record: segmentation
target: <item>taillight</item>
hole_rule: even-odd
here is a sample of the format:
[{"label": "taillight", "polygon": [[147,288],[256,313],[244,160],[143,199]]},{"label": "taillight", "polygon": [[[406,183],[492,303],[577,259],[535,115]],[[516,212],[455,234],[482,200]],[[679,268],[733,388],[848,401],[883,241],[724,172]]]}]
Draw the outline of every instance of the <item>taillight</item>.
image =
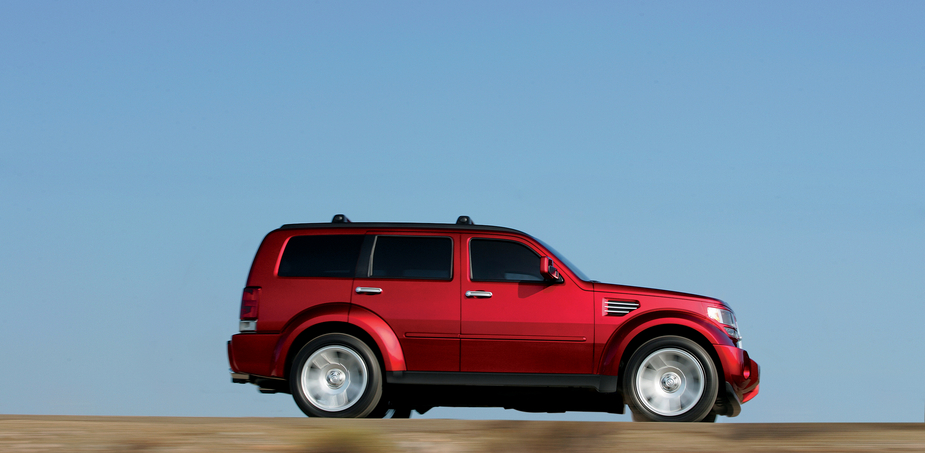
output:
[{"label": "taillight", "polygon": [[258,317],[258,312],[260,287],[246,287],[243,291],[240,313],[240,320],[256,320]]}]

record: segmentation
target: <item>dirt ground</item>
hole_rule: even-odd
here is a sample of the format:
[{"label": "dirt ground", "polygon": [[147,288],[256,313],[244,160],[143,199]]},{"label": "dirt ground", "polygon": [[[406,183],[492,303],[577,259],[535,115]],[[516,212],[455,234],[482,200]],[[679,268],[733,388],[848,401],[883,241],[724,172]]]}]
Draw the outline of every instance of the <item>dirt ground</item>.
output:
[{"label": "dirt ground", "polygon": [[312,453],[419,452],[615,452],[697,452],[701,451],[822,452],[925,451],[925,424],[677,424],[582,422],[432,420],[342,420],[295,418],[214,418],[33,416],[0,415],[0,452],[89,451],[120,452],[302,452]]}]

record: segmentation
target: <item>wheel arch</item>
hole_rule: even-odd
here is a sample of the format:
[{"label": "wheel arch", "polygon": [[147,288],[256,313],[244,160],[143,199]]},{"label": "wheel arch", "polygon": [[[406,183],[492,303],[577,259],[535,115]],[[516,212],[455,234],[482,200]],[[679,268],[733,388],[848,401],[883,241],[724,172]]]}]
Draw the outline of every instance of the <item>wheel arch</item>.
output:
[{"label": "wheel arch", "polygon": [[641,345],[650,340],[661,336],[672,335],[688,338],[703,347],[713,361],[717,369],[718,376],[724,377],[723,364],[713,344],[731,345],[732,343],[728,336],[710,321],[686,312],[653,312],[635,319],[630,323],[625,324],[612,335],[602,355],[600,369],[602,375],[611,375],[622,376],[626,365],[630,357]]},{"label": "wheel arch", "polygon": [[275,375],[287,379],[291,368],[292,361],[302,347],[314,338],[329,333],[344,333],[358,338],[372,349],[384,371],[405,371],[405,363],[403,353],[397,337],[385,321],[367,310],[353,307],[348,304],[329,304],[310,309],[301,314],[281,338],[274,353]]},{"label": "wheel arch", "polygon": [[646,342],[659,337],[666,336],[676,336],[686,338],[700,345],[709,355],[716,369],[718,377],[722,380],[724,375],[722,363],[714,348],[704,335],[692,328],[684,325],[672,324],[662,324],[650,328],[641,332],[630,341],[623,350],[618,364],[617,375],[623,377],[626,365],[633,353]]}]

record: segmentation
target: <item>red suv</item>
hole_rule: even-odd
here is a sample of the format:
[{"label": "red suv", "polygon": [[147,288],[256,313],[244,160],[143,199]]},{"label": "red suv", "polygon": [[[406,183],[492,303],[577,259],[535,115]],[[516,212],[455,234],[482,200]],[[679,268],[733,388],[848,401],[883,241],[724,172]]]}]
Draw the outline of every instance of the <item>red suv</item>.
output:
[{"label": "red suv", "polygon": [[737,416],[742,405],[758,393],[759,367],[744,350],[734,314],[728,305],[717,299],[669,291],[601,283],[590,279],[544,242],[515,229],[474,225],[468,217],[460,217],[456,224],[352,223],[340,214],[331,223],[289,224],[267,234],[254,259],[241,302],[240,331],[227,343],[233,383],[255,383],[263,393],[288,392],[309,417],[408,417],[412,409],[422,413],[436,406],[473,407],[501,407],[533,412],[593,411],[619,413],[628,405],[636,421],[713,421],[717,415]]}]

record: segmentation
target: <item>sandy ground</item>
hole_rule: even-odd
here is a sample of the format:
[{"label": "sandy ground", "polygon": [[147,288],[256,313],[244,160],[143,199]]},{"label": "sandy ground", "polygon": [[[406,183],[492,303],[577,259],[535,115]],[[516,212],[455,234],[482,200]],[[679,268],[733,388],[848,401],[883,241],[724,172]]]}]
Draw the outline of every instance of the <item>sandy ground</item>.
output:
[{"label": "sandy ground", "polygon": [[413,452],[603,452],[796,451],[820,452],[925,451],[925,424],[677,424],[582,422],[432,420],[341,420],[294,418],[212,418],[32,416],[0,415],[0,452],[85,451],[130,452],[345,452],[356,453],[390,451]]}]

